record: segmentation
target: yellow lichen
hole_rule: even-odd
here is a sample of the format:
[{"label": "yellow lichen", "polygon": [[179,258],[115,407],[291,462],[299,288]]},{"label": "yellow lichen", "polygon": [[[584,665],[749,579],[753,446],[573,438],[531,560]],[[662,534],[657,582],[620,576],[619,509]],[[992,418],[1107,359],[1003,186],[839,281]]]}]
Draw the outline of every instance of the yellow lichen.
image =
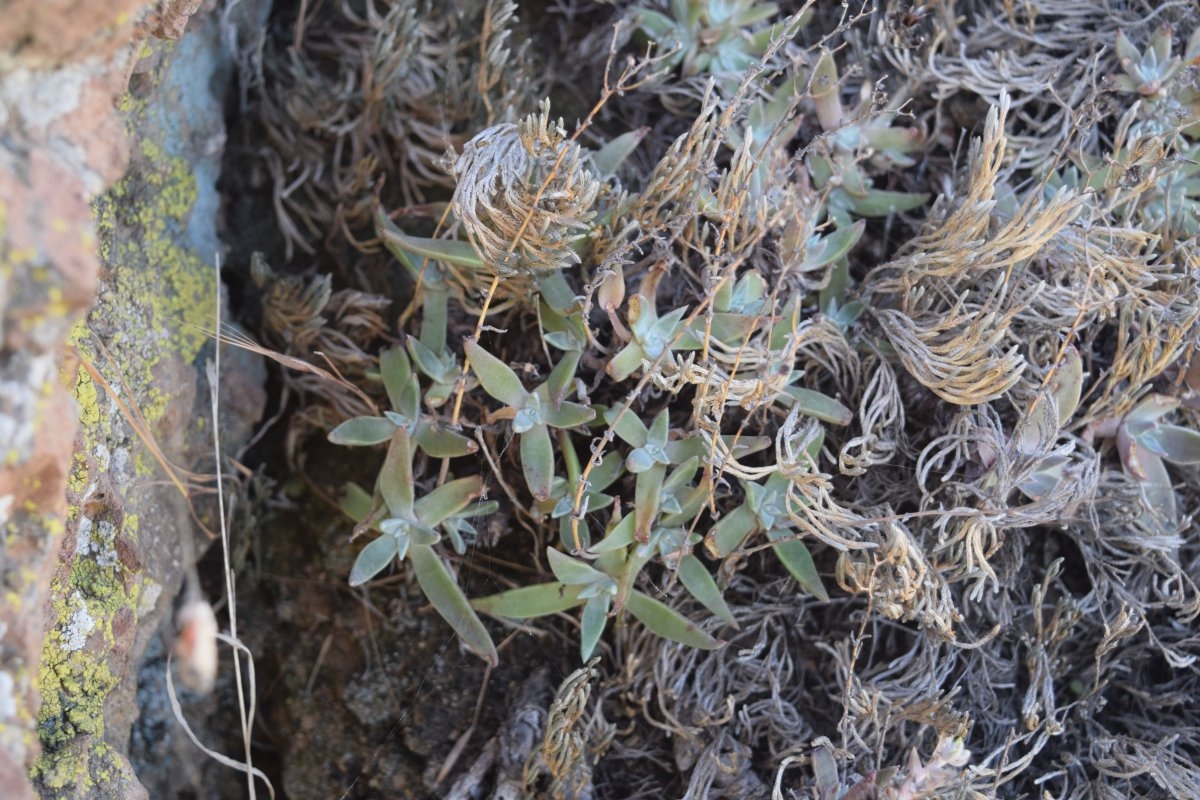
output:
[{"label": "yellow lichen", "polygon": [[84,426],[91,427],[99,423],[101,417],[97,387],[89,375],[84,371],[79,371],[73,393],[77,405],[80,423]]},{"label": "yellow lichen", "polygon": [[[187,248],[185,236],[198,189],[190,164],[153,140],[159,129],[144,101],[128,95],[120,104],[137,145],[129,173],[93,205],[97,250],[106,267],[105,292],[86,320],[71,331],[70,341],[120,392],[123,403],[141,410],[152,433],[174,399],[160,385],[162,375],[178,373],[177,364],[191,365],[207,342],[203,329],[210,327],[216,299],[211,267]],[[99,563],[90,553],[81,553],[51,587],[51,624],[44,643],[38,678],[43,703],[37,722],[43,750],[33,774],[45,788],[85,786],[119,775],[113,753],[102,740],[105,702],[121,679],[108,667],[114,648],[130,644],[115,641],[113,621],[131,612],[135,620],[152,609],[160,587],[142,572],[130,572],[118,562]],[[82,424],[82,446],[74,458],[68,486],[73,493],[83,494],[110,460],[102,456],[130,434],[104,390],[82,369],[72,385]],[[138,529],[136,494],[141,483],[124,474],[118,488],[117,504],[127,509],[120,536],[136,548]],[[154,474],[154,463],[145,457],[144,448],[135,448],[129,463],[138,477]],[[97,346],[92,329],[105,329],[104,350]],[[85,614],[96,626],[78,624],[82,618],[79,614]],[[75,522],[84,517],[75,507]]]},{"label": "yellow lichen", "polygon": [[71,469],[68,475],[67,487],[70,492],[76,495],[80,495],[85,491],[88,484],[89,477],[88,462],[85,454],[81,452],[76,452],[73,457]]}]

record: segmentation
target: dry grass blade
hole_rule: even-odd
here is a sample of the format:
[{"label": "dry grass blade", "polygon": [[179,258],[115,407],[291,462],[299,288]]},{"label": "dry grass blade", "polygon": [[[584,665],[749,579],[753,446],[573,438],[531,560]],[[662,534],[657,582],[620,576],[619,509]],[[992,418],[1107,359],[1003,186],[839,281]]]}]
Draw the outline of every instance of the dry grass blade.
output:
[{"label": "dry grass blade", "polygon": [[906,369],[924,386],[948,402],[958,405],[978,405],[1000,397],[1020,380],[1026,362],[1015,346],[998,356],[992,354],[1007,334],[1007,324],[1012,318],[993,313],[981,314],[967,313],[959,306],[948,316],[928,314],[916,321],[902,312],[888,309],[876,310],[874,316],[884,330]]},{"label": "dry grass blade", "polygon": [[894,373],[886,361],[880,359],[875,362],[872,376],[863,393],[857,417],[862,433],[844,444],[839,453],[839,470],[844,475],[859,477],[872,466],[888,463],[903,444],[905,424],[904,408]]}]

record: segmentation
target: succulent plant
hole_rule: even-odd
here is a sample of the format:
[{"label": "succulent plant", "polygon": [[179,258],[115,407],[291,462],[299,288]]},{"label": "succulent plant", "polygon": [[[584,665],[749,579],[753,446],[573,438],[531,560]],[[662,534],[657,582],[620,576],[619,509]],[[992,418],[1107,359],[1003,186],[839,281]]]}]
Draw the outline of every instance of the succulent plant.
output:
[{"label": "succulent plant", "polygon": [[352,446],[371,446],[391,440],[397,429],[405,429],[417,447],[434,457],[445,458],[472,454],[478,450],[476,443],[458,433],[443,428],[434,416],[421,412],[421,389],[408,355],[402,348],[391,348],[380,355],[380,376],[385,386],[392,409],[384,412],[384,416],[362,416],[347,420],[336,427],[327,436],[333,444]]},{"label": "succulent plant", "polygon": [[566,353],[552,371],[545,382],[532,391],[526,391],[516,372],[473,340],[468,340],[464,348],[482,388],[506,406],[492,414],[492,419],[511,419],[512,429],[519,437],[522,466],[527,484],[536,501],[549,500],[553,491],[554,455],[549,429],[578,427],[595,418],[595,410],[582,404],[566,400],[580,356],[578,350]]},{"label": "succulent plant", "polygon": [[867,800],[872,797],[881,800],[918,800],[943,796],[943,792],[970,760],[971,751],[965,749],[962,737],[940,737],[928,762],[923,762],[915,748],[909,751],[909,757],[904,768],[892,767],[874,772],[847,785],[840,777],[838,767],[831,747],[820,743],[813,749],[812,766],[815,781],[814,800]]},{"label": "succulent plant", "polygon": [[1112,77],[1113,86],[1119,91],[1137,94],[1151,107],[1168,97],[1168,84],[1189,64],[1200,58],[1200,27],[1193,32],[1187,43],[1183,57],[1171,55],[1173,31],[1170,25],[1163,25],[1156,29],[1144,51],[1138,49],[1122,30],[1118,30],[1115,45],[1116,53],[1123,73]]},{"label": "succulent plant", "polygon": [[1200,433],[1190,428],[1166,422],[1164,418],[1180,407],[1181,401],[1177,398],[1151,393],[1119,419],[1104,419],[1093,423],[1086,432],[1089,437],[1114,438],[1125,473],[1140,484],[1145,501],[1145,511],[1141,521],[1153,530],[1178,524],[1177,495],[1165,463],[1181,465],[1200,465]]},{"label": "succulent plant", "polygon": [[587,662],[595,648],[610,616],[627,610],[656,635],[702,649],[710,649],[720,646],[720,642],[660,601],[632,587],[631,564],[636,563],[626,548],[605,551],[591,564],[548,547],[547,557],[556,581],[517,588],[473,601],[474,608],[490,615],[519,620],[549,615],[582,606],[580,633],[581,659]]},{"label": "succulent plant", "polygon": [[666,13],[650,8],[639,8],[635,13],[635,20],[640,30],[666,54],[665,66],[678,67],[684,77],[708,74],[715,76],[727,87],[736,86],[743,73],[763,56],[773,38],[782,31],[782,25],[762,25],[780,12],[776,3],[764,3],[753,0],[670,0]]},{"label": "succulent plant", "polygon": [[731,554],[753,535],[762,533],[772,544],[772,551],[802,589],[823,600],[828,600],[829,596],[821,580],[807,546],[796,537],[787,514],[786,502],[789,480],[779,473],[775,473],[764,482],[742,481],[745,501],[718,520],[705,537],[705,547],[713,557],[723,559]]},{"label": "succulent plant", "polygon": [[423,593],[442,617],[450,624],[468,649],[493,664],[499,662],[495,646],[451,573],[434,549],[441,539],[439,527],[448,526],[457,532],[461,532],[463,518],[489,512],[489,508],[467,509],[483,493],[483,481],[478,475],[449,481],[418,498],[413,475],[414,441],[406,427],[400,425],[392,433],[385,462],[377,478],[374,495],[365,505],[366,493],[354,492],[349,496],[348,513],[359,520],[356,531],[376,530],[380,535],[361,550],[351,571],[349,584],[356,586],[366,583],[396,560],[409,562]]},{"label": "succulent plant", "polygon": [[851,225],[851,216],[878,217],[914,209],[927,201],[927,195],[893,191],[876,188],[863,165],[869,165],[878,171],[895,166],[912,166],[915,162],[913,155],[923,147],[923,132],[917,128],[892,127],[893,113],[878,113],[871,108],[872,96],[866,95],[849,115],[840,101],[839,76],[832,53],[823,49],[813,69],[810,90],[822,129],[829,134],[809,156],[806,162],[815,187],[829,191],[826,206],[828,214],[842,228]]}]

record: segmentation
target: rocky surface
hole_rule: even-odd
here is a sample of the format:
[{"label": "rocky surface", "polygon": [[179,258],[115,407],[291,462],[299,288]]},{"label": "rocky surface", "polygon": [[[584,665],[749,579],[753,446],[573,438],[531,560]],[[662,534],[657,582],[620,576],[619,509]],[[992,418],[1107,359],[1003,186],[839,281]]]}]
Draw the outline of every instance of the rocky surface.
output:
[{"label": "rocky surface", "polygon": [[[204,331],[213,327],[219,200],[215,185],[224,140],[223,103],[230,70],[213,4],[190,2],[7,2],[0,32],[0,443],[0,526],[4,534],[0,556],[6,601],[0,609],[0,797],[53,797],[146,797],[125,756],[135,707],[136,667],[149,640],[168,611],[187,565],[193,528],[184,486],[172,483],[146,443],[152,440],[176,469],[191,470],[210,449],[202,372],[213,345]],[[257,417],[263,396],[255,375],[238,377],[243,418]]]}]

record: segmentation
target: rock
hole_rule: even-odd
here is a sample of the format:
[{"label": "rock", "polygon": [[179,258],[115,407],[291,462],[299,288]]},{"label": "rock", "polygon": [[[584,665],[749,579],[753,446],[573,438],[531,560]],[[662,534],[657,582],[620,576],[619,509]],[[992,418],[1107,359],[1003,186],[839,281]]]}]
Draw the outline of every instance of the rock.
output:
[{"label": "rock", "polygon": [[[197,2],[51,2],[17,1],[6,4],[0,34],[0,467],[0,571],[6,601],[0,609],[0,797],[31,798],[30,771],[42,797],[134,798],[147,796],[126,760],[130,724],[137,715],[136,674],[142,652],[169,609],[189,560],[193,527],[184,493],[168,480],[143,440],[153,440],[172,464],[189,470],[211,453],[208,401],[198,388],[213,343],[203,331],[213,328],[219,199],[215,184],[224,142],[223,103],[231,66],[211,4],[187,25]],[[245,422],[261,399],[261,365],[229,380],[241,386],[237,416]],[[175,44],[147,37],[148,32],[181,39]]]}]

